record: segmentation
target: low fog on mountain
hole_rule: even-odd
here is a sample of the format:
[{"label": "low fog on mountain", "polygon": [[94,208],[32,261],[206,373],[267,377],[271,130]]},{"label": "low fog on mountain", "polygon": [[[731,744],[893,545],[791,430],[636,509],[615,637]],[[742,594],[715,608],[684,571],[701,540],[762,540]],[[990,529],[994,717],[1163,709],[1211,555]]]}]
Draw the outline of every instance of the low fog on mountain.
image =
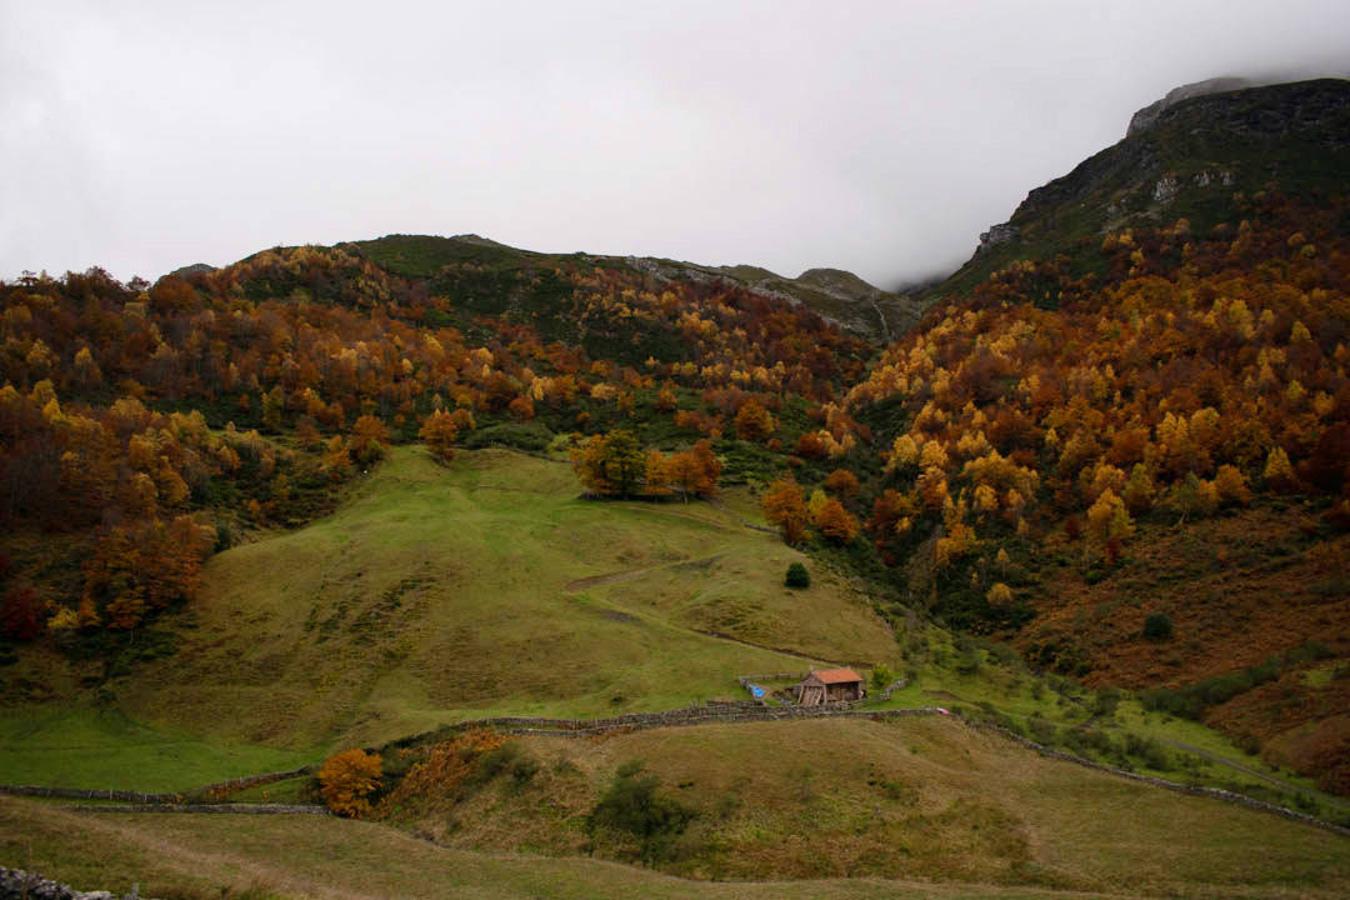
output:
[{"label": "low fog on mountain", "polygon": [[510,244],[552,251],[585,250],[764,265],[792,276],[811,265],[848,268],[885,287],[952,269],[970,254],[982,229],[1005,218],[1026,191],[1121,137],[1130,114],[1179,84],[1223,74],[1286,74],[1292,59],[1312,74],[1336,70],[1350,54],[1350,6],[1300,0],[1283,4],[1217,2],[1112,4],[876,3],[486,4],[384,4],[377,17],[361,4],[258,4],[223,15],[211,4],[143,3],[130,8],[78,3],[0,3],[0,108],[7,126],[0,140],[0,273],[9,278],[34,265],[55,272],[105,264],[119,277],[152,276],[197,260],[220,265],[268,245],[362,238],[390,232],[481,233]]}]

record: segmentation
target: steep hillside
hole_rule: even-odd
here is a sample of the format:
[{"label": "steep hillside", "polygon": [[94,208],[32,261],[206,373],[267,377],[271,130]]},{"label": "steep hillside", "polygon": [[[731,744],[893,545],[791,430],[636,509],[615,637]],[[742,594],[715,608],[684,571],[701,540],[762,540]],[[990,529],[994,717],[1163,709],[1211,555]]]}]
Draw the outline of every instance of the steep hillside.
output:
[{"label": "steep hillside", "polygon": [[1110,232],[1169,223],[1183,217],[1201,231],[1223,221],[1234,222],[1234,196],[1275,188],[1286,195],[1325,196],[1344,190],[1345,173],[1350,170],[1350,80],[1321,80],[1211,92],[1159,104],[1144,111],[1147,127],[1135,127],[1125,139],[1085,160],[1070,173],[1030,192],[1008,221],[986,231],[974,256],[952,277],[926,294],[932,298],[969,291],[992,273],[1019,259],[1051,260],[1061,253],[1069,257],[1074,274],[1103,273],[1086,252]]},{"label": "steep hillside", "polygon": [[1350,724],[1343,715],[1350,595],[1341,574],[1350,515],[1350,231],[1343,173],[1350,170],[1350,82],[1327,80],[1191,97],[1160,110],[1151,124],[1027,197],[1001,236],[940,289],[945,298],[911,336],[891,346],[847,401],[849,414],[889,445],[883,476],[872,488],[871,537],[902,590],[952,624],[1009,638],[1038,666],[1105,684],[1146,691],[1157,708],[1210,721],[1273,761],[1318,776],[1329,790],[1350,791]]}]

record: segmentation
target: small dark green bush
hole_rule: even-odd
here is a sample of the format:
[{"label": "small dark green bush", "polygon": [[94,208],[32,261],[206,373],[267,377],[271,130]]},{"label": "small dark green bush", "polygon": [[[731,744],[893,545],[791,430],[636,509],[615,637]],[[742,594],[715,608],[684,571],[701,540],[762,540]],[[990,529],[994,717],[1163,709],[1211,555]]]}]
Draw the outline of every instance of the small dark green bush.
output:
[{"label": "small dark green bush", "polygon": [[795,562],[790,564],[787,570],[785,580],[785,586],[792,588],[806,588],[810,586],[811,582],[810,574],[806,567],[800,562]]},{"label": "small dark green bush", "polygon": [[541,766],[537,759],[530,756],[522,756],[514,761],[509,768],[513,786],[517,789],[523,788],[531,782],[540,770]]},{"label": "small dark green bush", "polygon": [[1049,745],[1054,743],[1056,735],[1056,727],[1038,714],[1033,714],[1028,720],[1028,729],[1031,739],[1042,745]]},{"label": "small dark green bush", "polygon": [[524,756],[520,745],[513,740],[485,753],[476,760],[464,783],[468,787],[476,788],[486,784],[499,776],[508,772],[528,758]]},{"label": "small dark green bush", "polygon": [[1171,761],[1166,751],[1158,741],[1152,738],[1127,733],[1125,737],[1124,752],[1129,756],[1140,760],[1145,767],[1156,771],[1168,771],[1171,767]]},{"label": "small dark green bush", "polygon": [[632,761],[620,767],[609,787],[589,816],[587,822],[587,830],[593,837],[598,830],[625,833],[638,840],[640,861],[650,867],[670,855],[675,838],[683,832],[694,815],[694,811],[660,792],[660,780],[654,775],[642,775],[642,762]]},{"label": "small dark green bush", "polygon": [[1161,641],[1170,639],[1173,634],[1173,623],[1167,615],[1160,613],[1155,613],[1148,616],[1145,622],[1143,633],[1144,637],[1150,640]]},{"label": "small dark green bush", "polygon": [[548,448],[554,436],[552,431],[540,423],[508,423],[480,428],[469,433],[461,442],[466,449],[478,449],[494,445],[535,452],[541,452]]},{"label": "small dark green bush", "polygon": [[895,675],[886,665],[877,665],[872,671],[870,680],[872,688],[877,691],[883,691],[892,683],[896,680]]},{"label": "small dark green bush", "polygon": [[1108,688],[1096,694],[1092,708],[1093,715],[1098,717],[1109,718],[1115,715],[1121,699],[1120,690],[1112,688]]}]

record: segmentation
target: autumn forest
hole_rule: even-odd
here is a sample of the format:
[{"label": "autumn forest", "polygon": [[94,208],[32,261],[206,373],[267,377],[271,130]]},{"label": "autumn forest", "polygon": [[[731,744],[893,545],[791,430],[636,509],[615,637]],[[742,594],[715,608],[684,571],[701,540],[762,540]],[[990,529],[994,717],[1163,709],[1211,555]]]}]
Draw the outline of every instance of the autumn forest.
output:
[{"label": "autumn forest", "polygon": [[[972,721],[1109,765],[1229,788],[1202,769],[1210,734],[1245,752],[1269,783],[1320,792],[1304,811],[1341,825],[1350,788],[1350,585],[1350,199],[1337,187],[1272,177],[1193,205],[1159,206],[1086,230],[1063,212],[1052,247],[995,265],[979,254],[955,277],[912,294],[925,311],[916,326],[883,342],[800,300],[727,276],[624,258],[533,253],[478,239],[393,236],[332,246],[272,247],[226,267],[192,266],[154,281],[120,281],[101,268],[58,276],[31,273],[0,283],[0,664],[15,702],[39,703],[80,690],[107,706],[108,686],[177,651],[217,560],[324,522],[370,497],[394,454],[413,488],[452,471],[464,497],[487,490],[545,496],[566,473],[566,515],[670,517],[693,536],[647,538],[626,569],[567,580],[558,604],[618,624],[669,616],[685,632],[761,653],[735,675],[809,658],[840,665],[853,659],[837,635],[782,638],[791,623],[814,618],[820,590],[849,598],[851,613],[896,646],[868,663],[867,689],[886,703],[952,707]],[[506,816],[543,766],[490,728],[384,749],[392,774],[357,746],[365,721],[353,712],[321,773],[322,801],[341,815],[418,824],[434,841],[455,846],[458,824],[429,824],[448,809]],[[738,815],[740,798],[701,813],[628,764],[563,837],[534,835],[551,855],[589,851],[695,878],[743,877],[713,841],[682,851],[678,836]],[[768,545],[773,614],[699,584],[738,552],[715,544],[730,528]],[[420,568],[381,594],[367,645],[409,608],[429,577]],[[652,600],[587,592],[656,573],[689,591]],[[659,830],[609,850],[597,833],[624,833],[628,802],[662,817]],[[1112,739],[1108,727],[1122,701],[1160,735]],[[817,878],[832,871],[777,860],[750,874]],[[532,467],[529,484],[490,481],[502,459]],[[658,705],[607,685],[614,713]],[[521,520],[522,536],[556,525],[557,510]],[[1051,700],[1081,719],[1048,725],[1042,711]],[[588,766],[555,760],[549,777],[563,783]],[[311,617],[303,627],[321,643],[340,626]],[[541,688],[526,705],[531,715],[555,713]],[[474,791],[507,778],[497,808]],[[540,684],[590,678],[580,663]],[[978,701],[937,688],[940,670]],[[55,688],[30,673],[76,672]],[[869,774],[892,801],[909,790]],[[510,653],[532,659],[540,644],[516,641]],[[402,661],[407,645],[383,651],[380,666]],[[803,571],[783,583],[784,553]],[[812,802],[809,767],[795,796]]]}]

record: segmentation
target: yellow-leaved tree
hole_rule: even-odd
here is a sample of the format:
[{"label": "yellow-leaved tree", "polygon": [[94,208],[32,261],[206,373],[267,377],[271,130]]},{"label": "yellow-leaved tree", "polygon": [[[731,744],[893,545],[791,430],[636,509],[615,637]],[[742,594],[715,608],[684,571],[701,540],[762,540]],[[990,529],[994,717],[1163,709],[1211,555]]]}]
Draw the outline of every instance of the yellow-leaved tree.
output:
[{"label": "yellow-leaved tree", "polygon": [[369,795],[381,786],[382,760],[380,754],[369,754],[358,747],[336,754],[325,761],[318,774],[322,795],[328,808],[336,814],[351,817],[358,817],[370,811]]},{"label": "yellow-leaved tree", "polygon": [[1114,563],[1119,556],[1121,543],[1133,533],[1134,526],[1123,500],[1108,487],[1087,512],[1089,545],[1100,549],[1110,562]]},{"label": "yellow-leaved tree", "polygon": [[454,443],[458,434],[458,429],[451,414],[440,409],[430,414],[423,423],[419,432],[419,436],[435,456],[444,461],[450,460],[454,454]]}]

